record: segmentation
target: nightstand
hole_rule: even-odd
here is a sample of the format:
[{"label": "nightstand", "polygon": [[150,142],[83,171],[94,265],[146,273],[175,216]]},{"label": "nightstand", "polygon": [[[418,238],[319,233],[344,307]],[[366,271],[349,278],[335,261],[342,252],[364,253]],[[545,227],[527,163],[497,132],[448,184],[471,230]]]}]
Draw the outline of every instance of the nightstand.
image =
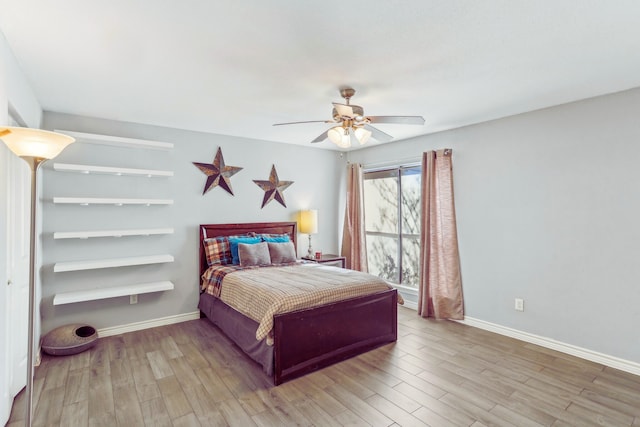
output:
[{"label": "nightstand", "polygon": [[337,267],[346,268],[346,257],[342,256],[330,254],[323,254],[320,259],[314,259],[302,258],[304,259],[322,264],[332,265]]}]

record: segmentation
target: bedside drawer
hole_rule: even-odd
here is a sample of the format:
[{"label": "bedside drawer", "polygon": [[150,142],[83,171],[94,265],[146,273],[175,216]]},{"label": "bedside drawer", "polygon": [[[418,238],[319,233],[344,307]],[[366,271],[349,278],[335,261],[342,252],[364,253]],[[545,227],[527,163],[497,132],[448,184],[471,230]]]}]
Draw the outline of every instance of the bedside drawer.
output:
[{"label": "bedside drawer", "polygon": [[318,263],[323,264],[334,266],[342,268],[346,268],[346,257],[330,254],[323,254],[320,259],[313,260]]}]

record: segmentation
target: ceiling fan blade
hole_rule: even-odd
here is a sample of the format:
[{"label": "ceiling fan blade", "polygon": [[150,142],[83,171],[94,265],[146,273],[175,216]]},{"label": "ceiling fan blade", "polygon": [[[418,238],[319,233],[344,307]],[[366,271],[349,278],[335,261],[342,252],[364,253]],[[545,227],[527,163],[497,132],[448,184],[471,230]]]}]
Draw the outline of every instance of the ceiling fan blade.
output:
[{"label": "ceiling fan blade", "polygon": [[273,124],[273,126],[290,125],[295,124],[314,123],[336,123],[332,120],[313,120],[311,121],[305,121],[293,122],[279,123]]},{"label": "ceiling fan blade", "polygon": [[337,112],[340,117],[348,117],[352,118],[355,117],[356,113],[354,111],[353,107],[350,105],[343,104],[339,103],[332,103]]},{"label": "ceiling fan blade", "polygon": [[400,124],[405,124],[424,125],[425,119],[421,116],[366,116],[370,123],[377,123]]},{"label": "ceiling fan blade", "polygon": [[381,142],[387,142],[392,140],[393,138],[392,136],[370,125],[365,124],[364,127],[366,130],[370,131],[372,135],[371,136],[377,140]]},{"label": "ceiling fan blade", "polygon": [[316,143],[321,142],[328,138],[328,131],[330,130],[327,130],[310,142],[312,143]]}]

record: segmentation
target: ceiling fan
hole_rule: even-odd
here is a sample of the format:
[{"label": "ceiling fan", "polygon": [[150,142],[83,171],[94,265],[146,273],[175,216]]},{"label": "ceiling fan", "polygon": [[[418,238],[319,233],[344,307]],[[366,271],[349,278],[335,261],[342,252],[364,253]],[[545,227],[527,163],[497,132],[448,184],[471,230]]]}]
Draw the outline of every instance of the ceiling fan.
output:
[{"label": "ceiling fan", "polygon": [[321,134],[311,142],[316,143],[321,142],[328,138],[339,147],[344,148],[348,148],[354,143],[365,144],[371,136],[381,142],[387,142],[393,139],[393,137],[371,125],[372,123],[401,124],[407,124],[422,125],[426,122],[422,116],[365,116],[363,108],[357,105],[350,105],[350,99],[355,93],[355,89],[348,87],[344,87],[340,89],[340,95],[346,100],[346,104],[333,102],[332,120],[316,120],[273,124],[276,126],[309,123],[330,123],[337,124]]}]

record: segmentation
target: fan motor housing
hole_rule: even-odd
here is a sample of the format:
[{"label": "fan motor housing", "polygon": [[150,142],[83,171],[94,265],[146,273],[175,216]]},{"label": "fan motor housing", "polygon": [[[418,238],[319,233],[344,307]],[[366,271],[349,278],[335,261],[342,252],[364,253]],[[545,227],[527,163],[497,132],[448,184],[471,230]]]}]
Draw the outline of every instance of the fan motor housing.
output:
[{"label": "fan motor housing", "polygon": [[348,87],[344,87],[340,89],[340,95],[348,101],[348,99],[352,97],[355,93],[355,89]]},{"label": "fan motor housing", "polygon": [[[364,116],[364,111],[362,107],[357,105],[353,105],[349,104],[349,107],[351,107],[354,113],[354,116]],[[332,113],[334,120],[339,121],[343,118],[339,115],[336,109],[337,108],[333,108]]]}]

